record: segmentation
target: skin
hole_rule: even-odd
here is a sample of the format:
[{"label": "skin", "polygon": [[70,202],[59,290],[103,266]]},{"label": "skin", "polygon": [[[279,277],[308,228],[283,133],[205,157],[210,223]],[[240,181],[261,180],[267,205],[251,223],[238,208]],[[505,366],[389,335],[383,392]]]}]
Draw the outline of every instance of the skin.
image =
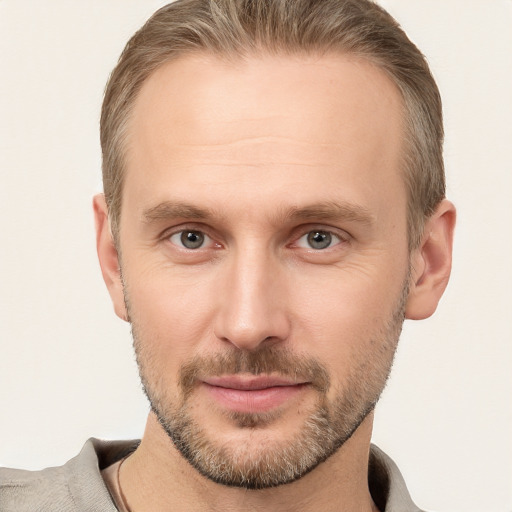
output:
[{"label": "skin", "polygon": [[[386,328],[396,314],[406,284],[409,290],[402,312],[409,318],[422,319],[433,313],[449,279],[455,211],[452,204],[444,200],[426,224],[422,244],[410,254],[407,249],[406,192],[400,171],[403,125],[400,94],[384,73],[369,63],[346,56],[299,57],[258,55],[235,63],[199,53],[163,65],[145,82],[135,104],[130,126],[118,248],[113,244],[103,195],[94,199],[100,265],[118,316],[133,323],[147,386],[167,405],[181,396],[178,379],[180,368],[194,357],[209,357],[228,352],[255,352],[265,345],[319,362],[327,371],[331,383],[325,397],[329,404],[354,391],[354,371],[365,363],[379,369],[367,373],[375,380],[365,387],[383,388],[397,342]],[[152,412],[139,449],[122,465],[121,486],[132,511],[290,510],[355,511],[376,510],[367,485],[367,465],[373,413],[368,414],[347,442],[328,459],[294,483],[263,490],[248,490],[220,485],[202,476],[180,455]],[[226,412],[231,406],[221,402],[201,384],[190,394],[190,414],[213,444],[234,446],[244,457],[292,441],[320,397],[308,384],[270,408],[274,419],[258,428],[243,428]],[[205,245],[195,250],[183,248],[179,234],[186,229],[207,234]],[[332,244],[321,251],[308,246],[307,234],[315,230],[334,235]],[[262,412],[249,399],[242,408],[257,415]]]}]

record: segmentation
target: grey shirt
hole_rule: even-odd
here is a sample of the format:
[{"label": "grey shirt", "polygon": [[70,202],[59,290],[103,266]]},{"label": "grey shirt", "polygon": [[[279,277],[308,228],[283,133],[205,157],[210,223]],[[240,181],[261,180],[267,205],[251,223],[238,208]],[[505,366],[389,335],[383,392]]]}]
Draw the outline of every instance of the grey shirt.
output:
[{"label": "grey shirt", "polygon": [[[118,512],[114,502],[101,475],[100,471],[129,454],[138,446],[138,441],[102,441],[92,438],[87,441],[79,454],[62,466],[47,468],[40,471],[30,471],[0,468],[0,512]],[[411,499],[402,476],[393,461],[377,447],[372,445],[370,454],[369,475],[369,485],[372,496],[376,504],[382,512],[421,512]]]}]

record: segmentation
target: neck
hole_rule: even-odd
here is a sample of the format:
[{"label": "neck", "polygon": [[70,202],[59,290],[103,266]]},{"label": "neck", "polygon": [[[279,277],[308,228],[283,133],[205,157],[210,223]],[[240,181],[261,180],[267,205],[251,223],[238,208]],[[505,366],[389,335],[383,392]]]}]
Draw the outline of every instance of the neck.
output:
[{"label": "neck", "polygon": [[289,512],[299,510],[306,512],[321,510],[325,512],[346,512],[351,511],[371,512],[378,511],[371,498],[368,486],[368,459],[373,415],[369,415],[352,436],[336,453],[309,473],[295,482],[269,489],[257,490],[229,487],[215,483],[199,474],[179,453],[159,424],[154,415],[150,414],[140,447],[123,464],[121,474],[121,486],[130,510],[136,512],[147,510],[158,512],[188,512],[192,510],[199,512],[262,511]]}]

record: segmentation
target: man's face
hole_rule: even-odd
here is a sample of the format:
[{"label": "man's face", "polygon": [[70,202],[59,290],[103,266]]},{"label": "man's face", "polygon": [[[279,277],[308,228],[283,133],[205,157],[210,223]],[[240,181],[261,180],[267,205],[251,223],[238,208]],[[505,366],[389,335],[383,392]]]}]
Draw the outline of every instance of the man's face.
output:
[{"label": "man's face", "polygon": [[220,483],[257,488],[287,483],[306,473],[337,450],[373,409],[388,376],[402,323],[408,275],[406,191],[399,169],[403,142],[400,95],[385,74],[366,62],[344,56],[302,57],[256,57],[229,63],[207,55],[188,56],[163,66],[146,81],[136,101],[129,128],[120,230],[120,248],[124,291],[143,383],[156,416],[183,455],[202,473]]}]

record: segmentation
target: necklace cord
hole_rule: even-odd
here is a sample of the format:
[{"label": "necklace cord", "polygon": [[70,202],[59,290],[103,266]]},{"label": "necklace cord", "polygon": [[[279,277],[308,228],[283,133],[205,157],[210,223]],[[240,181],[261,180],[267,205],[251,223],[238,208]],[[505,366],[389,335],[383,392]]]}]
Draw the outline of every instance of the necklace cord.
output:
[{"label": "necklace cord", "polygon": [[117,484],[119,492],[119,494],[123,508],[126,512],[132,512],[130,508],[127,503],[127,501],[122,489],[120,478],[120,473],[121,467],[125,461],[128,457],[129,456],[125,456],[120,462],[117,469]]}]

